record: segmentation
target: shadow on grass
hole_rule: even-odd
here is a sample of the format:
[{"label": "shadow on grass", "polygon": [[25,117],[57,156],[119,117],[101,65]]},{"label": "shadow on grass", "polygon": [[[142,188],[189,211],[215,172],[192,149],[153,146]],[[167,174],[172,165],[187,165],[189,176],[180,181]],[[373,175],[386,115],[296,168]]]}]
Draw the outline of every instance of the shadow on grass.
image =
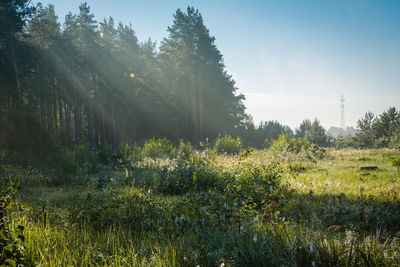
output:
[{"label": "shadow on grass", "polygon": [[379,228],[386,231],[394,233],[400,231],[400,201],[396,195],[389,192],[383,196],[377,198],[371,197],[365,197],[362,192],[357,198],[349,197],[344,194],[315,194],[311,191],[307,194],[294,192],[292,198],[284,208],[284,215],[290,219],[296,221],[301,221],[306,224],[310,224],[313,226],[322,228],[337,227],[347,229],[354,229],[371,230]]}]

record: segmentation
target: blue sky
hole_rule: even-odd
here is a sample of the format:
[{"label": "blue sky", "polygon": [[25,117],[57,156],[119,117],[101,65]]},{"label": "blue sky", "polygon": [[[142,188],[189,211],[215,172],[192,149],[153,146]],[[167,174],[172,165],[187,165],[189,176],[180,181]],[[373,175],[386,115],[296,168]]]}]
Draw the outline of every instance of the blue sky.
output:
[{"label": "blue sky", "polygon": [[[324,1],[308,0],[300,1],[290,0],[264,1],[174,0],[164,1],[93,0],[87,1],[97,20],[112,16],[114,20],[132,24],[140,41],[150,38],[159,42],[167,35],[167,27],[172,24],[173,14],[177,8],[185,9],[189,5],[199,9],[203,16],[205,24],[216,38],[217,46],[222,53],[227,70],[233,77],[241,93],[245,94],[247,111],[258,122],[262,120],[277,120],[294,128],[305,118],[313,119],[318,118],[325,127],[340,126],[340,95],[346,95],[345,112],[346,126],[355,126],[357,121],[367,110],[378,114],[392,106],[400,107],[400,1],[394,0],[377,1],[362,0]],[[77,13],[79,4],[83,2],[78,0],[46,0],[41,3],[53,3],[61,22],[68,11]]]}]

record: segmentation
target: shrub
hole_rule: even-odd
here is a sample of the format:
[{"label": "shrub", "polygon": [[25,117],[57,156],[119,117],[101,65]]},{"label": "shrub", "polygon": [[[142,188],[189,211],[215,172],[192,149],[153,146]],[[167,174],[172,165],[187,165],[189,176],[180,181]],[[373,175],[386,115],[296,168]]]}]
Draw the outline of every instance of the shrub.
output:
[{"label": "shrub", "polygon": [[96,152],[91,150],[88,146],[81,145],[72,150],[67,148],[61,149],[47,157],[45,160],[42,168],[44,169],[47,174],[54,176],[53,183],[57,184],[61,184],[71,182],[70,178],[75,175],[80,174],[82,175],[93,174],[97,172],[97,167],[100,160],[98,158]]},{"label": "shrub", "polygon": [[123,159],[125,160],[133,163],[142,158],[142,151],[140,147],[139,147],[135,142],[133,146],[128,144],[123,145],[120,149],[120,152]]},{"label": "shrub", "polygon": [[286,133],[281,135],[278,139],[273,142],[270,148],[274,153],[287,153],[300,154],[300,152],[304,151],[308,151],[311,147],[311,145],[309,141],[308,141],[304,138],[297,138],[291,137]]},{"label": "shrub", "polygon": [[75,160],[76,160],[78,164],[79,170],[82,174],[92,174],[96,172],[96,168],[98,163],[98,159],[95,151],[93,151],[88,147],[90,146],[82,145],[77,147],[72,151],[75,155]]},{"label": "shrub", "polygon": [[102,145],[97,151],[97,157],[100,163],[107,165],[111,163],[112,149],[113,148],[109,145]]},{"label": "shrub", "polygon": [[235,154],[239,154],[243,149],[243,143],[240,137],[238,137],[235,139],[229,135],[222,136],[220,135],[216,138],[215,143],[215,150],[219,153]]},{"label": "shrub", "polygon": [[25,235],[24,237],[24,227],[22,224],[14,225],[8,211],[12,209],[12,201],[16,192],[16,187],[18,187],[18,183],[16,184],[9,181],[2,177],[0,177],[0,266],[24,266],[27,264],[26,260],[23,256]]},{"label": "shrub", "polygon": [[78,196],[76,200],[68,207],[69,211],[69,220],[74,223],[89,224],[97,230],[105,229],[109,226],[114,226],[118,225],[127,226],[138,231],[148,231],[158,229],[162,221],[162,210],[160,210],[158,206],[151,202],[151,199],[138,191],[134,191],[128,196],[124,196],[115,190],[109,190],[107,191],[94,191]]},{"label": "shrub", "polygon": [[394,167],[397,167],[399,174],[400,172],[400,157],[395,157],[397,158],[393,158],[392,157],[391,162]]},{"label": "shrub", "polygon": [[266,204],[268,202],[274,202],[278,203],[281,202],[280,198],[284,196],[281,193],[280,180],[282,176],[283,169],[277,165],[255,166],[247,162],[243,162],[238,167],[234,169],[233,173],[227,177],[227,188],[232,198],[234,198],[236,202],[260,208],[262,204]]},{"label": "shrub", "polygon": [[174,153],[174,147],[166,138],[158,139],[153,138],[146,141],[143,147],[143,154],[145,157],[156,158],[169,158],[173,157]]},{"label": "shrub", "polygon": [[194,151],[194,149],[192,145],[188,142],[189,143],[185,143],[181,138],[179,146],[176,151],[176,156],[178,161],[188,161],[192,155]]},{"label": "shrub", "polygon": [[400,128],[392,137],[391,135],[390,141],[388,145],[389,148],[393,148],[400,149]]},{"label": "shrub", "polygon": [[132,183],[136,186],[157,191],[157,192],[170,195],[179,195],[197,190],[201,191],[206,190],[217,184],[218,171],[214,168],[206,158],[205,154],[195,153],[185,160],[169,159],[153,159],[149,158],[137,163],[131,171]]},{"label": "shrub", "polygon": [[46,161],[47,161],[45,165],[51,167],[54,172],[55,175],[60,176],[69,176],[74,175],[77,173],[78,169],[78,165],[76,160],[74,151],[69,149],[61,149],[48,157]]}]

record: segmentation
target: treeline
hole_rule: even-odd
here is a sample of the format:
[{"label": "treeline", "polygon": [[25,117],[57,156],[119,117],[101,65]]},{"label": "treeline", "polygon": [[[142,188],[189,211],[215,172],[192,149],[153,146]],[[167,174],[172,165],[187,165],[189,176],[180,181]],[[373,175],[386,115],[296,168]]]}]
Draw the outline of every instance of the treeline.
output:
[{"label": "treeline", "polygon": [[190,7],[184,12],[178,9],[174,15],[173,23],[168,29],[168,35],[158,46],[152,41],[139,42],[131,25],[116,24],[111,17],[97,23],[86,2],[80,5],[78,14],[67,13],[63,26],[59,23],[53,5],[44,6],[40,3],[31,7],[28,0],[7,0],[0,2],[0,151],[3,155],[24,151],[30,151],[37,155],[45,155],[61,148],[84,144],[93,149],[110,143],[116,149],[121,143],[140,144],[151,138],[166,138],[176,145],[181,138],[197,146],[202,141],[212,141],[220,134],[228,134],[241,137],[245,146],[260,148],[267,147],[283,133],[288,135],[306,139],[321,146],[340,146],[373,147],[392,146],[398,139],[398,110],[391,110],[377,118],[369,112],[359,123],[359,132],[355,138],[347,137],[332,138],[317,120],[304,120],[295,131],[276,121],[261,122],[258,126],[245,111],[244,96],[238,92],[233,79],[226,71],[223,58],[198,11]]},{"label": "treeline", "polygon": [[394,107],[392,107],[382,113],[383,114],[376,115],[371,112],[367,112],[357,123],[357,132],[355,136],[339,136],[336,140],[336,146],[339,147],[373,148],[400,148],[400,112]]},{"label": "treeline", "polygon": [[185,12],[178,9],[174,15],[173,25],[168,28],[169,35],[158,46],[150,40],[139,42],[131,25],[115,24],[111,17],[98,23],[86,3],[80,5],[78,14],[68,14],[62,27],[58,21],[53,5],[32,7],[28,5],[29,1],[1,1],[0,74],[1,91],[0,102],[1,145],[8,151],[30,150],[43,154],[57,147],[86,143],[92,148],[106,144],[116,146],[122,142],[127,143],[141,142],[151,137],[166,137],[174,142],[182,138],[196,144],[201,140],[212,139],[220,133],[235,133],[244,128],[243,123],[248,118],[242,101],[245,97],[238,93],[233,79],[226,73],[222,55],[215,45],[215,38],[210,35],[199,12],[190,6]]}]

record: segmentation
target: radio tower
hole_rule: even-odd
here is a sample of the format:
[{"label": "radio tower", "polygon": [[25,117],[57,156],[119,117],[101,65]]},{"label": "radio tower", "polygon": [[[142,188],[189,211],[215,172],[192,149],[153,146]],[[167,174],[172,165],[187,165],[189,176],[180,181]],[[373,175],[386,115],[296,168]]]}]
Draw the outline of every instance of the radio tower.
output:
[{"label": "radio tower", "polygon": [[345,100],[344,95],[341,95],[341,100],[340,98],[341,106],[341,127],[344,131],[345,127],[345,123],[344,108],[344,104]]}]

